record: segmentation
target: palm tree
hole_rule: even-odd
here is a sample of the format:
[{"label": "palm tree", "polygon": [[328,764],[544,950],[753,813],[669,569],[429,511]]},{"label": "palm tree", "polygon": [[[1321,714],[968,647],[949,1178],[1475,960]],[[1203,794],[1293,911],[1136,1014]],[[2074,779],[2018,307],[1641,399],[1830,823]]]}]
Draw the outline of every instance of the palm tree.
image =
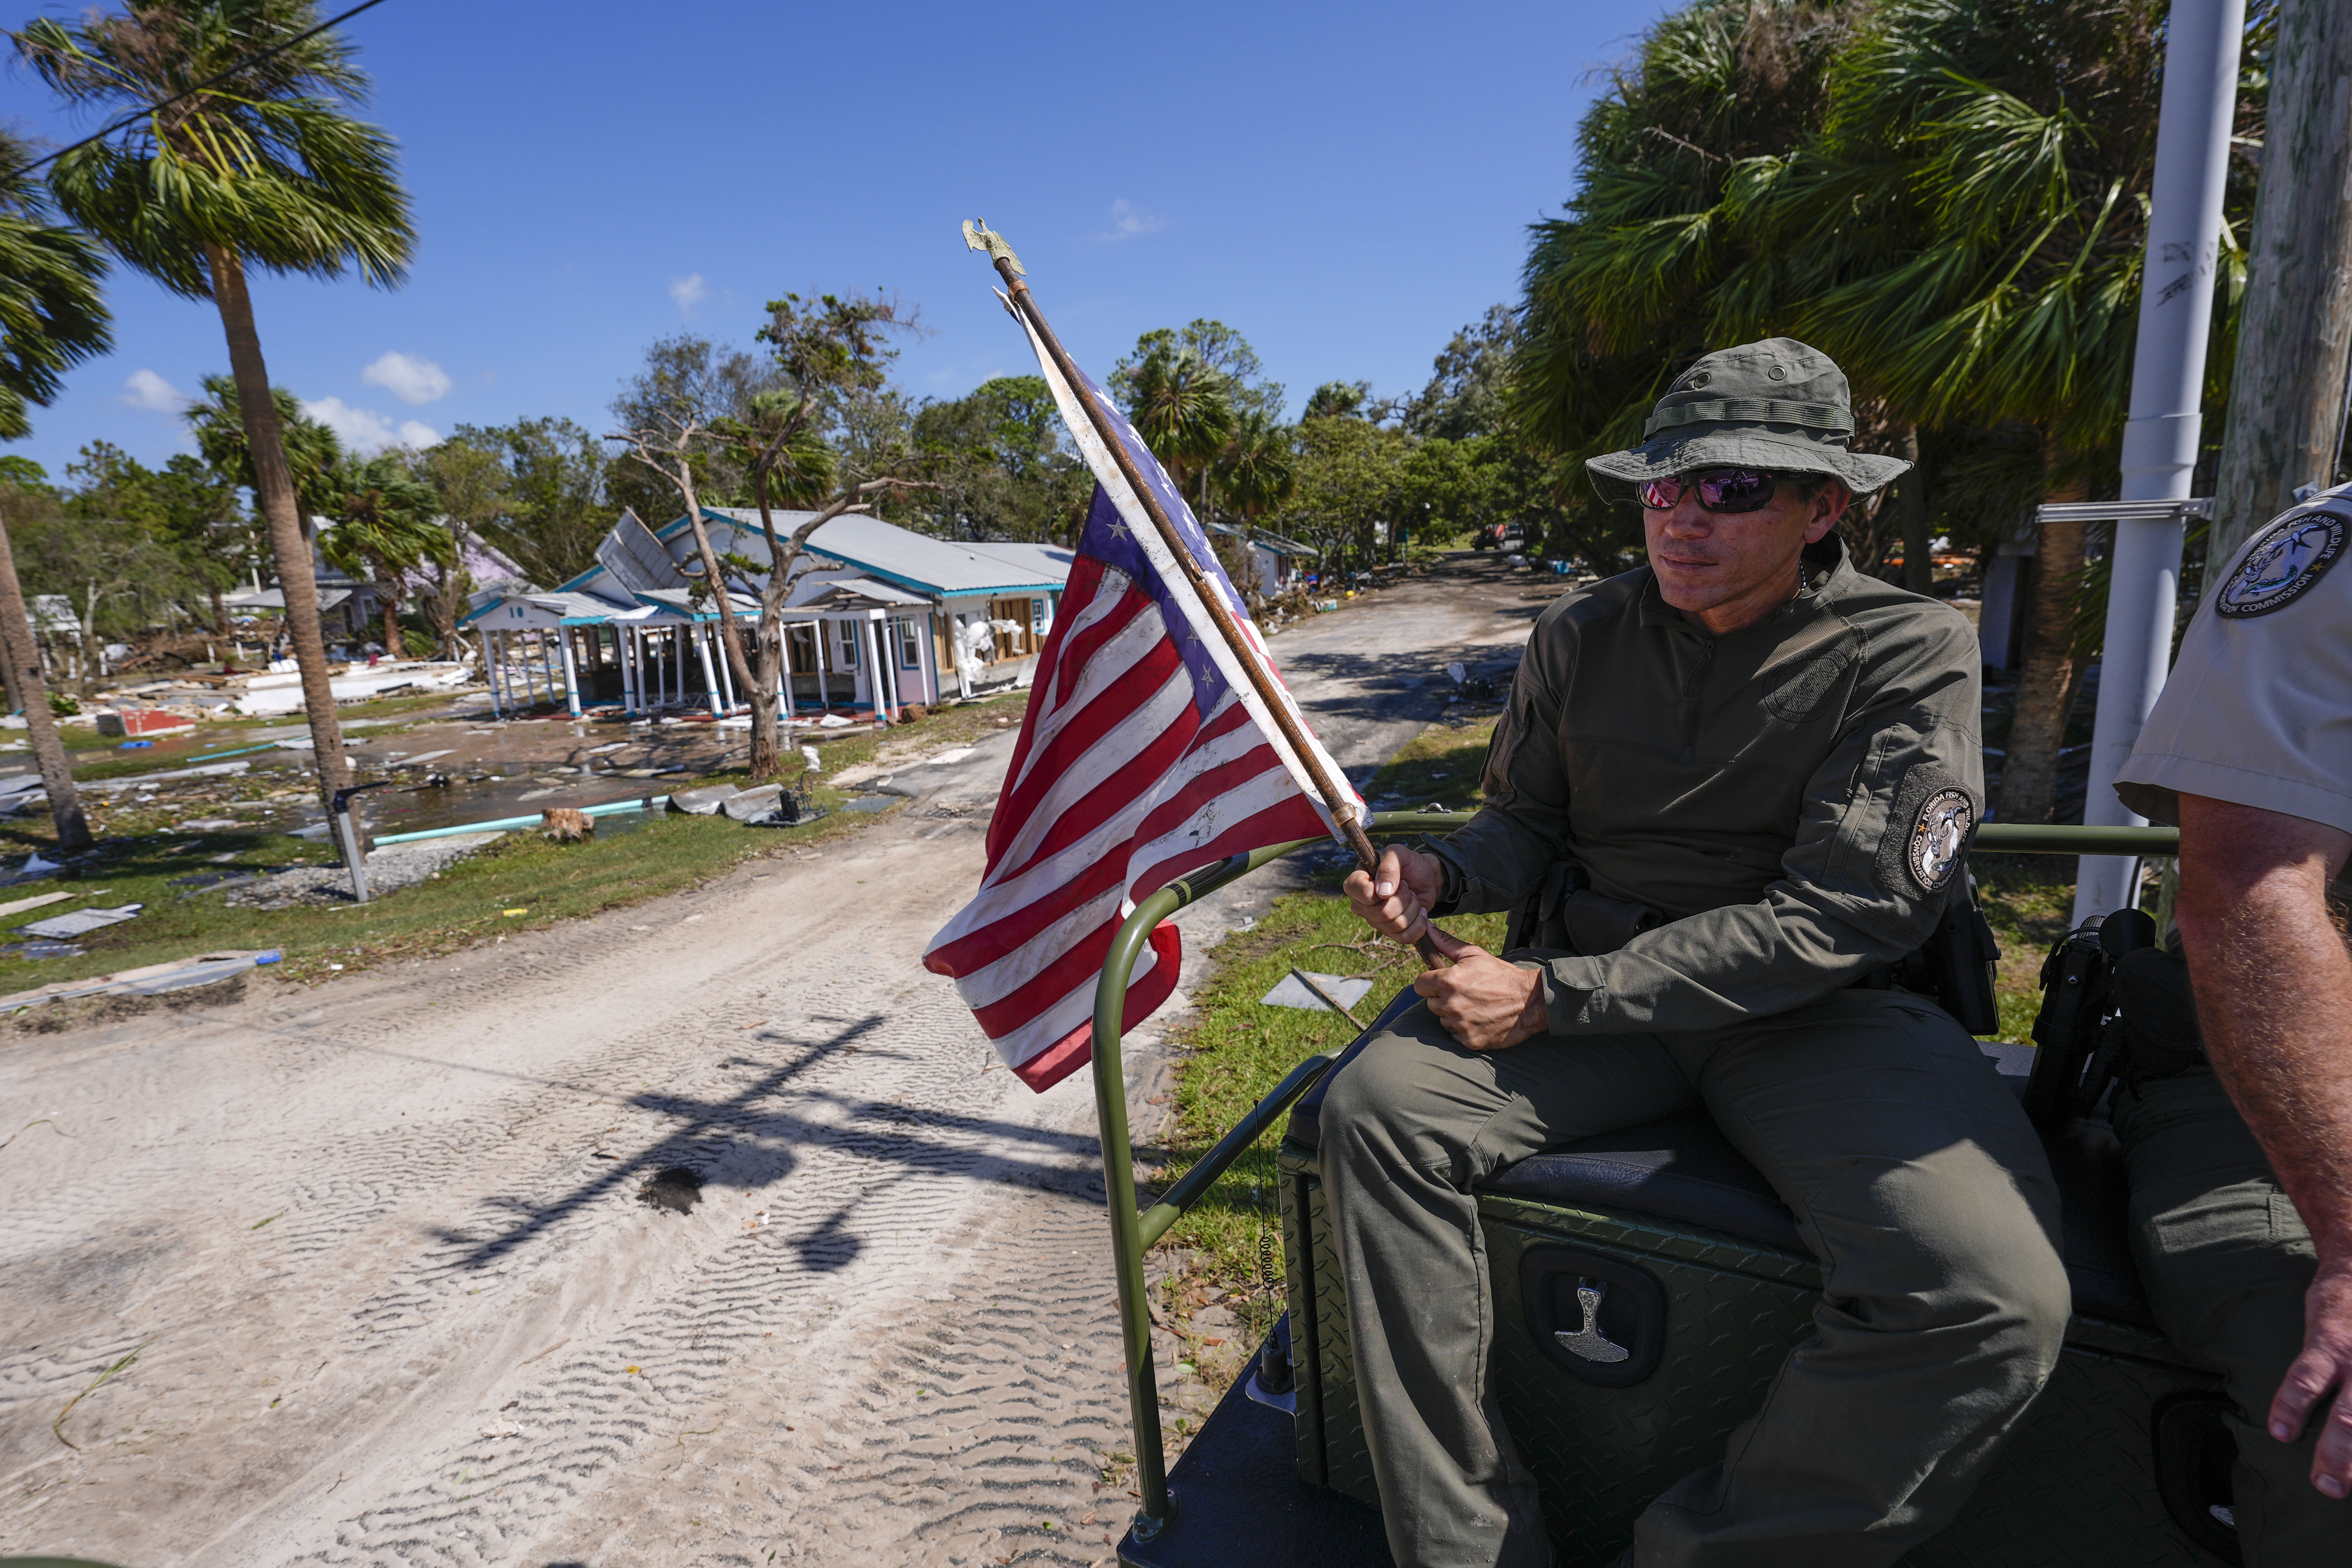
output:
[{"label": "palm tree", "polygon": [[1200,484],[1232,435],[1235,422],[1231,382],[1198,353],[1160,344],[1135,366],[1129,383],[1129,416],[1152,453],[1167,467],[1181,490],[1204,495]]},{"label": "palm tree", "polygon": [[12,36],[22,57],[68,104],[143,113],[53,164],[48,183],[63,212],[126,263],[183,297],[213,300],[222,319],[260,509],[267,520],[315,747],[322,800],[350,779],[330,685],[312,561],[247,290],[247,267],[332,278],[353,267],[371,286],[392,287],[401,280],[415,238],[389,136],[342,111],[363,99],[368,85],[348,46],[330,32],[294,41],[319,20],[310,0],[130,0],[119,15],[89,14],[76,25],[41,17]]},{"label": "palm tree", "polygon": [[[2079,500],[2111,481],[2128,396],[2161,84],[2161,0],[2068,0],[2026,7],[1983,0],[1898,0],[1877,13],[1832,71],[1830,110],[1820,133],[1785,164],[1744,216],[1774,263],[1750,269],[1749,293],[1796,300],[1791,324],[1919,426],[2030,427],[2039,441],[2048,500]],[[2007,821],[2046,821],[2053,807],[2061,742],[2088,653],[2077,635],[2087,543],[2081,524],[2052,524],[2042,532],[1999,807]],[[2243,254],[2225,243],[2212,364],[2226,368]],[[2251,203],[2250,170],[2239,168],[2230,207],[2241,222]]]},{"label": "palm tree", "polygon": [[[1254,556],[1255,523],[1265,513],[1288,500],[1297,489],[1297,464],[1292,432],[1261,411],[1249,409],[1237,417],[1232,437],[1217,459],[1211,476],[1212,486],[1224,503],[1242,514],[1246,555]],[[1243,591],[1254,598],[1261,596],[1253,561],[1246,561]]]},{"label": "palm tree", "polygon": [[426,563],[453,563],[457,554],[456,540],[438,520],[437,495],[432,487],[415,474],[404,454],[386,453],[351,467],[343,475],[342,497],[333,514],[336,525],[322,541],[321,551],[329,562],[346,571],[368,571],[378,595],[383,619],[383,646],[389,658],[405,657],[398,614],[406,596],[404,574]]},{"label": "palm tree", "polygon": [[1750,293],[1729,300],[1738,322],[1726,321],[1726,282],[1743,279],[1758,256],[1741,216],[1823,117],[1829,66],[1850,38],[1864,0],[1699,0],[1660,19],[1579,126],[1580,189],[1562,216],[1532,226],[1512,384],[1506,397],[1509,434],[1571,477],[1559,489],[1558,537],[1574,538],[1597,571],[1640,549],[1639,521],[1629,507],[1607,507],[1580,478],[1584,458],[1636,443],[1652,405],[1691,361],[1709,350],[1786,327],[1743,330],[1762,310]]},{"label": "palm tree", "polygon": [[[98,289],[105,266],[98,248],[82,237],[49,223],[37,190],[21,172],[27,161],[22,142],[0,132],[0,439],[19,439],[29,433],[26,405],[45,405],[56,395],[64,370],[110,347],[110,321]],[[6,514],[16,498],[13,487],[0,486],[0,653],[5,655],[19,699],[61,849],[79,850],[92,842],[55,723],[6,531]]]}]

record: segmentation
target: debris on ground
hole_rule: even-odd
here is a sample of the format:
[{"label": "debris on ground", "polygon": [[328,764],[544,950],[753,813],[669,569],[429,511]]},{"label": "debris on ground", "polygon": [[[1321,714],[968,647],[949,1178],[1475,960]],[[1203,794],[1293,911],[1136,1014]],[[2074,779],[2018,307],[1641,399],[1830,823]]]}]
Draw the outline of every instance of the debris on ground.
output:
[{"label": "debris on ground", "polygon": [[79,895],[71,891],[55,891],[0,903],[0,917],[9,916],[71,899]]},{"label": "debris on ground", "polygon": [[278,950],[207,952],[194,957],[58,984],[0,996],[0,1014],[12,1013],[44,1003],[102,994],[153,995],[217,983],[256,967],[279,963]]},{"label": "debris on ground", "polygon": [[719,784],[694,790],[673,792],[667,797],[670,811],[689,815],[707,816],[716,814],[729,798],[740,792],[740,786],[732,784]]},{"label": "debris on ground", "polygon": [[[457,835],[379,847],[366,857],[366,870],[371,899],[421,883],[458,860],[505,836],[500,831]],[[335,905],[353,902],[349,870],[341,865],[294,867],[228,894],[228,903],[263,910],[278,910],[302,905]]]},{"label": "debris on ground", "polygon": [[91,931],[129,921],[140,914],[145,907],[143,903],[133,902],[114,908],[91,908],[51,917],[19,927],[19,931],[29,936],[62,941],[85,935]]},{"label": "debris on ground", "polygon": [[[1328,1002],[1319,997],[1296,975],[1287,974],[1260,1000],[1261,1005],[1322,1012],[1330,1011]],[[1370,993],[1375,981],[1369,977],[1349,977],[1301,971],[1349,1007],[1353,1007]]]},{"label": "debris on ground", "polygon": [[782,784],[772,783],[736,792],[720,804],[720,811],[730,819],[740,822],[751,822],[773,812],[783,792]]},{"label": "debris on ground", "polygon": [[638,1197],[646,1204],[683,1215],[690,1213],[700,1199],[704,1178],[689,1168],[679,1166],[664,1169],[639,1189]]}]

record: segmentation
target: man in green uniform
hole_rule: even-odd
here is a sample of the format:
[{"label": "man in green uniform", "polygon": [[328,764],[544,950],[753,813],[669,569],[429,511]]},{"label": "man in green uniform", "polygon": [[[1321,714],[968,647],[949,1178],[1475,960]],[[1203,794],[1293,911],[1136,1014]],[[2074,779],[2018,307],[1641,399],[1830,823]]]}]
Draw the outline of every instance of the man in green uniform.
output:
[{"label": "man in green uniform", "polygon": [[2260,530],[2210,583],[2164,690],[2116,785],[2132,808],[2182,828],[2178,912],[2205,1049],[2130,1055],[2113,1114],[2129,1166],[2135,1256],[2158,1321],[2177,1346],[2221,1372],[2236,1409],[2232,1515],[2248,1568],[2337,1568],[2352,1561],[2352,958],[2327,911],[2327,887],[2352,858],[2352,485],[2318,494]]},{"label": "man in green uniform", "polygon": [[1949,1521],[2056,1363],[2069,1307],[2052,1178],[2021,1108],[1968,1035],[1935,1004],[1885,984],[1886,967],[1926,943],[1957,880],[1980,803],[1979,663],[1972,628],[1952,609],[1855,573],[1833,531],[1853,493],[1878,489],[1906,465],[1853,452],[1847,382],[1826,355],[1777,338],[1707,355],[1673,382],[1637,448],[1591,461],[1603,493],[1638,492],[1650,565],[1560,598],[1538,622],[1487,759],[1482,811],[1430,853],[1393,849],[1347,891],[1375,929],[1409,941],[1433,913],[1517,909],[1567,861],[1569,946],[1494,954],[1448,942],[1454,966],[1418,981],[1423,1001],[1335,1077],[1323,1107],[1322,1176],[1344,1275],[1360,1395],[1390,1541],[1401,1568],[1549,1563],[1536,1489],[1502,1423],[1490,1361],[1495,1326],[1473,1188],[1496,1171],[1549,1146],[1702,1105],[1789,1205],[1827,1277],[1814,1327],[1719,1462],[1684,1479],[1643,1512],[1626,1560],[1643,1568],[1834,1568],[1890,1563]]}]

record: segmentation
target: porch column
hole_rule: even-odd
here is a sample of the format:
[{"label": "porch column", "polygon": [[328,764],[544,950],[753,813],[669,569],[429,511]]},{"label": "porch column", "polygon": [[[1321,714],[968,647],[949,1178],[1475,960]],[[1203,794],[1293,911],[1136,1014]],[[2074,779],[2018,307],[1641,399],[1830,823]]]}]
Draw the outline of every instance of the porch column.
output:
[{"label": "porch column", "polygon": [[780,688],[778,691],[780,721],[791,719],[794,710],[793,689],[793,672],[792,659],[792,622],[780,622]]},{"label": "porch column", "polygon": [[718,666],[720,686],[725,694],[725,708],[730,712],[738,702],[731,678],[731,661],[727,658],[722,628],[715,624],[713,629],[713,640],[718,645],[712,651]]},{"label": "porch column", "polygon": [[864,622],[869,666],[868,684],[877,719],[896,716],[888,714],[889,698],[886,688],[887,673],[879,655],[880,640],[877,634],[878,623],[870,617]]},{"label": "porch column", "polygon": [[812,622],[813,637],[816,650],[816,668],[820,717],[830,710],[829,677],[833,658],[829,647],[829,625],[821,616]]},{"label": "porch column", "polygon": [[561,639],[569,711],[573,718],[580,718],[583,713],[578,671],[573,645],[573,633],[571,627],[560,627],[558,634]]},{"label": "porch column", "polygon": [[713,669],[709,645],[715,626],[708,628],[698,622],[694,625],[695,645],[701,668],[706,679],[706,697],[714,718],[721,716],[722,710],[719,705],[719,683]]},{"label": "porch column", "polygon": [[492,702],[494,718],[504,718],[503,710],[496,682],[495,668],[492,658],[489,629],[486,626],[479,629],[483,654],[483,672]]}]

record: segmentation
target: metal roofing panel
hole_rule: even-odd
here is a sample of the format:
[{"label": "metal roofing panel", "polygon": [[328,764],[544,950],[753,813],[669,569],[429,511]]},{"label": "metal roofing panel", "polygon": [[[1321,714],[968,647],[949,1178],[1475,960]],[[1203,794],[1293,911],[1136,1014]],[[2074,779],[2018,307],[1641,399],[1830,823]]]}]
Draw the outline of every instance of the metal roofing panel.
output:
[{"label": "metal roofing panel", "polygon": [[[1023,593],[1061,588],[1069,567],[1043,560],[1017,561],[987,552],[1003,546],[974,546],[925,535],[861,514],[845,514],[824,524],[811,538],[809,549],[875,576],[941,597]],[[758,560],[766,554],[756,510],[706,508],[706,513],[724,519],[751,535],[740,542],[740,552]],[[805,510],[774,513],[780,538],[817,514]],[[681,516],[656,535],[667,542],[688,529],[687,519]]]},{"label": "metal roofing panel", "polygon": [[632,511],[625,510],[596,551],[596,561],[624,587],[631,591],[674,588],[681,576],[664,546]]}]

